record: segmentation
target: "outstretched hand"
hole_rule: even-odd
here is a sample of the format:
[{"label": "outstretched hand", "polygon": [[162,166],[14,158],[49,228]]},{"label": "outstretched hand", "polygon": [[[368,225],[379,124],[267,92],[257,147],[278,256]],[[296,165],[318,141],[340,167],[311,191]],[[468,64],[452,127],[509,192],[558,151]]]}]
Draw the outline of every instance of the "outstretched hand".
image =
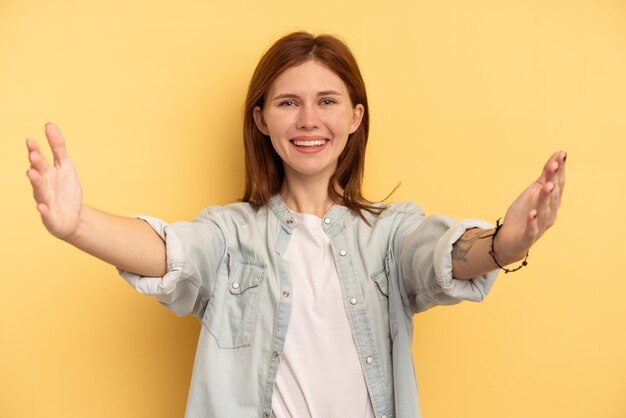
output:
[{"label": "outstretched hand", "polygon": [[26,143],[29,153],[30,168],[26,171],[31,184],[35,200],[43,223],[50,233],[56,237],[63,239],[75,232],[78,227],[82,203],[82,189],[78,175],[67,151],[63,137],[58,127],[51,123],[45,125],[45,133],[53,155],[53,161],[51,165],[44,157],[37,142],[31,139],[27,139]]},{"label": "outstretched hand", "polygon": [[546,163],[539,178],[528,186],[511,205],[507,211],[501,228],[494,243],[495,252],[500,262],[505,264],[522,259],[530,247],[555,223],[565,183],[566,153],[561,151],[552,155]]}]

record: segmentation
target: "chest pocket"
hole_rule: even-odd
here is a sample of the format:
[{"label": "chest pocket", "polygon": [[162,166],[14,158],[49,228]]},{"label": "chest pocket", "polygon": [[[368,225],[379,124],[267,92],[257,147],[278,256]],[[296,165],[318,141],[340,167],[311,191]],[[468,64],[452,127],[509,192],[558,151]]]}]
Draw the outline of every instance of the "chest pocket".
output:
[{"label": "chest pocket", "polygon": [[232,264],[227,276],[217,282],[207,306],[202,322],[215,338],[220,348],[235,348],[249,346],[254,333],[260,296],[260,290],[264,275],[265,264],[254,260],[235,260]]},{"label": "chest pocket", "polygon": [[395,315],[389,304],[389,281],[387,271],[384,265],[382,268],[370,276],[375,283],[378,290],[378,294],[380,303],[385,316],[388,316],[388,320],[385,323],[386,332],[392,340],[394,338],[398,330]]}]

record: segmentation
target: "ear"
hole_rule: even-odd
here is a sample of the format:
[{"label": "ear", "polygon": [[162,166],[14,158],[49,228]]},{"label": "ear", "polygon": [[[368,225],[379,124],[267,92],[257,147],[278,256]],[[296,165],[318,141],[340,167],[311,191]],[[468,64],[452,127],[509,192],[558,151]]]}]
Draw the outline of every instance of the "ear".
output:
[{"label": "ear", "polygon": [[264,135],[269,136],[269,131],[264,119],[261,108],[258,106],[256,106],[253,111],[253,116],[255,123],[257,127]]},{"label": "ear", "polygon": [[353,109],[353,119],[352,124],[351,124],[349,133],[351,134],[355,132],[358,128],[359,127],[363,117],[364,111],[364,106],[361,104],[357,104]]}]

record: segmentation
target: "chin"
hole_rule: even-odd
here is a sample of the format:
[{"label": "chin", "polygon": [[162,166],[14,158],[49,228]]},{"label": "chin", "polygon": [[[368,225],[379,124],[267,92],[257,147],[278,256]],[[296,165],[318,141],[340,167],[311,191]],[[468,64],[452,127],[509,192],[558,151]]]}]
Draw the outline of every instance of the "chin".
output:
[{"label": "chin", "polygon": [[328,167],[324,167],[316,166],[315,167],[309,166],[304,167],[294,167],[292,171],[299,176],[315,178],[316,177],[320,177],[328,175],[329,178],[334,172],[334,170],[330,170]]}]

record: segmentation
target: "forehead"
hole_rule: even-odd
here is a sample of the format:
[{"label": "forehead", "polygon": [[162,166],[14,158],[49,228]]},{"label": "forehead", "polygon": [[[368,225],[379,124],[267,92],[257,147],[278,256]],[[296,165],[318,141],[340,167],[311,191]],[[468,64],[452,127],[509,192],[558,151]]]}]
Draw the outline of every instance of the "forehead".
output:
[{"label": "forehead", "polygon": [[268,90],[267,95],[270,100],[274,95],[288,93],[292,94],[303,95],[310,93],[314,94],[321,91],[334,90],[347,95],[347,87],[341,78],[327,66],[315,60],[310,60],[296,66],[290,67],[283,71],[273,82]]}]

